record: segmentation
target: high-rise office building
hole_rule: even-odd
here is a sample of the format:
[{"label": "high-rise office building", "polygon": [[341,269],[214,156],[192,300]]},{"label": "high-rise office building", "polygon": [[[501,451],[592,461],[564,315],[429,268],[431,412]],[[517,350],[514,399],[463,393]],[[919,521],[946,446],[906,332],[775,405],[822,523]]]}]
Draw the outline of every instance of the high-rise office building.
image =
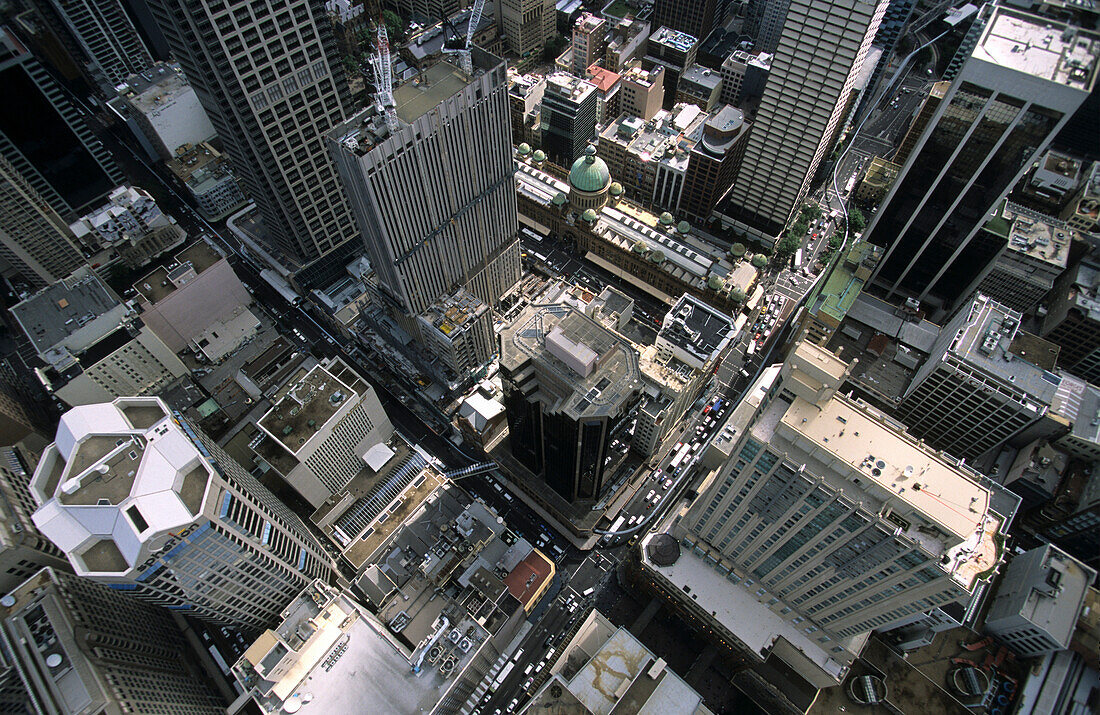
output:
[{"label": "high-rise office building", "polygon": [[88,70],[106,96],[113,97],[115,87],[123,83],[131,75],[138,74],[147,69],[153,64],[153,59],[124,8],[120,0],[52,0],[52,4],[79,45],[89,64]]},{"label": "high-rise office building", "polygon": [[341,274],[347,259],[362,249],[355,223],[335,171],[322,143],[325,133],[348,117],[350,100],[343,62],[336,57],[332,27],[320,2],[302,2],[289,9],[274,0],[265,0],[236,8],[194,0],[150,0],[149,5],[233,163],[235,175],[247,195],[257,204],[269,244],[279,251],[303,288],[321,284]]},{"label": "high-rise office building", "polygon": [[702,224],[708,221],[715,206],[732,185],[743,156],[746,143],[751,131],[751,124],[745,121],[742,111],[725,104],[706,119],[700,139],[691,150],[678,211],[690,221]]},{"label": "high-rise office building", "polygon": [[655,0],[651,22],[653,28],[666,27],[686,33],[698,39],[700,42],[725,21],[729,5],[729,0]]},{"label": "high-rise office building", "polygon": [[571,39],[572,55],[572,72],[575,76],[584,77],[589,66],[604,58],[608,35],[608,23],[604,18],[585,12],[577,20],[574,26]]},{"label": "high-rise office building", "polygon": [[209,621],[254,629],[270,626],[291,597],[315,578],[331,578],[333,567],[329,556],[297,517],[231,457],[156,397],[133,397],[74,408],[62,416],[55,441],[45,449],[29,487],[39,505],[33,521],[46,536],[66,554],[76,574],[161,606],[190,613]]},{"label": "high-rise office building", "polygon": [[46,567],[0,598],[0,632],[4,653],[24,690],[22,707],[29,713],[155,713],[187,715],[217,715],[226,711],[226,702],[216,694],[197,665],[187,655],[190,646],[170,613],[137,601],[95,582]]},{"label": "high-rise office building", "polygon": [[793,0],[790,5],[739,174],[724,212],[728,221],[761,238],[776,238],[805,198],[817,168],[833,147],[847,115],[855,83],[886,6],[886,0]]},{"label": "high-rise office building", "polygon": [[596,86],[590,82],[559,71],[548,76],[541,111],[542,129],[542,147],[550,161],[563,167],[571,165],[575,160],[583,155],[588,143],[596,137],[596,128],[598,93]]},{"label": "high-rise office building", "polygon": [[887,249],[873,280],[887,296],[911,297],[949,311],[970,295],[1005,244],[1005,240],[980,229],[994,209],[1042,153],[1054,135],[1087,96],[1095,82],[1100,40],[1096,34],[1004,7],[996,7],[972,53],[945,96],[864,234],[867,240]]},{"label": "high-rise office building", "polygon": [[113,188],[125,180],[107,151],[90,130],[85,119],[69,101],[60,86],[8,28],[0,28],[0,86],[4,87],[5,105],[20,110],[0,112],[0,153],[65,221],[72,221],[86,209],[94,207]]},{"label": "high-rise office building", "polygon": [[85,261],[75,244],[75,237],[69,227],[52,208],[10,163],[0,154],[0,258],[32,285],[41,287],[65,277],[78,268]]},{"label": "high-rise office building", "polygon": [[37,506],[29,490],[30,476],[38,456],[33,450],[45,446],[45,441],[39,435],[31,435],[23,442],[0,448],[0,592],[7,593],[44,566],[67,571],[69,567],[64,554],[37,530],[31,518]]},{"label": "high-rise office building", "polygon": [[843,668],[863,645],[859,635],[947,603],[968,604],[984,592],[989,576],[1003,559],[1003,536],[1019,502],[977,473],[925,445],[866,404],[837,392],[851,367],[822,348],[804,342],[797,345],[772,386],[764,388],[758,407],[746,402],[733,413],[727,426],[737,436],[720,468],[702,487],[700,496],[670,532],[683,547],[671,565],[654,557],[646,566],[678,601],[690,601],[688,611],[718,625],[717,634],[746,644],[755,656],[763,647],[789,663],[811,682],[843,678]]},{"label": "high-rise office building", "polygon": [[554,34],[556,22],[555,0],[495,0],[494,13],[507,51],[520,58],[514,65],[520,72],[541,63],[546,43]]},{"label": "high-rise office building", "polygon": [[491,307],[520,279],[520,256],[505,64],[499,58],[475,48],[472,53],[474,77],[468,77],[450,61],[440,61],[425,71],[421,83],[405,83],[394,90],[398,128],[392,136],[377,108],[369,108],[329,133],[329,147],[363,233],[381,297],[388,302],[395,317],[411,336],[419,338],[418,316],[462,287]]},{"label": "high-rise office building", "polygon": [[629,342],[572,307],[555,304],[529,306],[501,331],[500,364],[512,456],[568,502],[599,500],[606,489],[604,467],[613,430],[637,401],[642,382],[638,355]]},{"label": "high-rise office building", "polygon": [[743,31],[754,39],[754,52],[774,53],[777,49],[787,15],[792,0],[750,0],[744,22]]},{"label": "high-rise office building", "polygon": [[1100,264],[1088,258],[1075,269],[1068,271],[1057,281],[1047,304],[1048,312],[1043,321],[1041,332],[1043,337],[1059,346],[1058,365],[1072,373],[1085,379],[1094,384],[1100,384]]}]

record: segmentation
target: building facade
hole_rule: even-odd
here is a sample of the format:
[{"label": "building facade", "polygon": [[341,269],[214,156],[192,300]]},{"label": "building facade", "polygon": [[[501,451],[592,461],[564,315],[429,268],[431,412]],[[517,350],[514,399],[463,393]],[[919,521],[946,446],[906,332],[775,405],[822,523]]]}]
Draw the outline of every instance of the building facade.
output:
[{"label": "building facade", "polygon": [[84,264],[84,259],[75,244],[76,238],[70,229],[50,205],[4,157],[0,155],[0,255],[8,265],[10,271],[16,272],[32,286],[42,287],[65,277]]},{"label": "building facade", "polygon": [[74,408],[62,416],[56,441],[45,449],[29,487],[40,507],[34,514],[35,525],[66,554],[76,574],[157,605],[187,612],[210,622],[258,630],[273,623],[289,599],[314,578],[331,578],[333,567],[329,556],[300,520],[240,465],[187,422],[172,413],[161,399],[133,397]]},{"label": "building facade", "polygon": [[37,529],[31,519],[37,506],[29,490],[30,477],[39,455],[30,449],[32,442],[36,448],[45,445],[42,441],[33,437],[23,442],[0,448],[0,592],[9,593],[44,566],[68,572],[69,566],[64,554]]},{"label": "building facade", "polygon": [[569,165],[583,154],[585,148],[596,136],[598,94],[596,86],[590,82],[564,73],[555,73],[548,76],[541,111],[542,129],[542,148],[550,161],[564,167]]},{"label": "building facade", "polygon": [[329,145],[367,244],[367,253],[378,279],[379,295],[403,329],[419,340],[419,318],[437,301],[463,287],[488,306],[495,306],[521,275],[505,63],[477,48],[472,52],[476,76],[468,78],[450,62],[440,61],[425,71],[432,89],[428,96],[412,82],[396,88],[398,128],[393,138],[376,109],[368,109],[329,134]]},{"label": "building facade", "polygon": [[1048,303],[1048,312],[1043,321],[1041,332],[1043,337],[1059,346],[1058,365],[1094,384],[1100,384],[1100,265],[1087,258],[1074,270],[1068,271],[1058,279]]},{"label": "building facade", "polygon": [[46,567],[11,591],[0,606],[0,639],[23,688],[24,712],[73,713],[134,713],[194,715],[216,715],[225,711],[227,704],[211,687],[205,676],[187,655],[190,648],[179,625],[167,611],[137,601],[94,581]]},{"label": "building facade", "polygon": [[[1006,8],[997,8],[986,25],[980,39],[907,160],[897,181],[866,229],[864,238],[887,250],[873,280],[886,296],[912,297],[949,311],[967,299],[1006,242],[981,229],[987,215],[1001,202],[1093,88],[1100,51],[1100,38],[1077,28]],[[1002,52],[1009,45],[1027,48],[1022,52]],[[1065,61],[1046,61],[1063,53]]]},{"label": "building facade", "polygon": [[680,196],[678,213],[692,223],[703,224],[708,222],[713,211],[731,188],[741,163],[751,130],[751,124],[745,121],[742,111],[725,104],[706,119],[699,139],[691,150]]},{"label": "building facade", "polygon": [[335,55],[333,31],[320,3],[299,3],[289,13],[273,0],[233,10],[195,0],[180,2],[154,0],[148,5],[220,138],[246,194],[257,204],[271,249],[295,272],[297,282],[305,287],[327,282],[341,273],[346,258],[362,250],[358,231],[333,165],[326,155],[323,138],[331,128],[347,119],[350,99],[343,63]]},{"label": "building facade", "polygon": [[54,6],[89,61],[89,72],[100,84],[100,90],[108,97],[113,96],[114,88],[125,82],[127,77],[147,70],[153,63],[153,59],[120,0],[53,0]]},{"label": "building facade", "polygon": [[554,0],[495,0],[494,13],[504,40],[504,45],[507,52],[519,58],[515,66],[522,71],[541,62],[546,42],[554,35],[556,16]]},{"label": "building facade", "polygon": [[574,26],[571,40],[572,56],[572,72],[575,76],[584,77],[589,66],[603,59],[605,54],[608,34],[608,23],[604,18],[585,12],[577,20]]},{"label": "building facade", "polygon": [[194,199],[200,212],[210,221],[222,220],[236,209],[242,207],[248,200],[242,191],[232,171],[231,163],[227,157],[207,143],[202,143],[178,155],[167,163],[169,169]]},{"label": "building facade", "polygon": [[820,162],[831,152],[846,117],[851,94],[871,42],[885,10],[886,0],[838,0],[825,3],[808,0],[792,0],[774,57],[741,168],[724,212],[727,222],[741,226],[760,239],[778,237],[791,216],[798,211]]},{"label": "building facade", "polygon": [[729,0],[656,0],[653,7],[652,24],[654,28],[666,27],[686,33],[700,40],[704,39],[717,27],[724,23],[730,5]]}]

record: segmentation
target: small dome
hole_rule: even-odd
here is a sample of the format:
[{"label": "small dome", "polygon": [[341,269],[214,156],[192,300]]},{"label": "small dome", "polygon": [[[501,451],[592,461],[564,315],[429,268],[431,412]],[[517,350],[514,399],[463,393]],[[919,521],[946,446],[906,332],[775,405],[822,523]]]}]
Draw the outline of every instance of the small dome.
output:
[{"label": "small dome", "polygon": [[735,287],[730,290],[729,294],[729,298],[733,301],[739,303],[743,303],[747,296],[744,290]]},{"label": "small dome", "polygon": [[578,191],[593,193],[605,190],[611,182],[610,172],[605,161],[597,156],[595,147],[589,145],[584,155],[574,162],[569,173],[569,181],[571,186]]},{"label": "small dome", "polygon": [[556,206],[560,206],[564,205],[567,201],[567,196],[562,192],[557,192],[552,199],[552,203]]},{"label": "small dome", "polygon": [[535,150],[532,156],[533,160],[538,163],[541,163],[545,161],[546,157],[545,153],[541,150]]},{"label": "small dome", "polygon": [[665,259],[663,252],[659,250],[652,250],[648,255],[648,260],[657,264],[663,263]]},{"label": "small dome", "polygon": [[677,224],[677,231],[681,234],[685,235],[689,233],[691,229],[690,224],[686,221],[682,221]]},{"label": "small dome", "polygon": [[736,242],[731,245],[729,251],[730,255],[736,258],[742,258],[746,254],[747,250],[746,246],[740,242]]},{"label": "small dome", "polygon": [[588,222],[593,223],[597,220],[597,214],[595,210],[589,208],[584,211],[582,215],[582,219]]},{"label": "small dome", "polygon": [[708,277],[707,284],[708,288],[715,291],[719,291],[723,288],[725,284],[724,280],[720,277],[716,275],[711,275]]},{"label": "small dome", "polygon": [[517,148],[517,153],[522,156],[526,156],[531,153],[531,146],[525,142],[520,144]]},{"label": "small dome", "polygon": [[632,249],[635,253],[643,254],[647,252],[648,248],[647,244],[643,241],[639,240],[633,244]]},{"label": "small dome", "polygon": [[663,212],[659,218],[660,224],[664,226],[670,226],[673,224],[674,218],[671,213],[667,212]]},{"label": "small dome", "polygon": [[612,196],[619,196],[623,193],[623,189],[622,185],[618,182],[613,182],[610,186],[609,191]]},{"label": "small dome", "polygon": [[759,254],[754,255],[751,261],[751,264],[758,269],[766,266],[768,262],[766,257],[764,255],[757,253]]}]

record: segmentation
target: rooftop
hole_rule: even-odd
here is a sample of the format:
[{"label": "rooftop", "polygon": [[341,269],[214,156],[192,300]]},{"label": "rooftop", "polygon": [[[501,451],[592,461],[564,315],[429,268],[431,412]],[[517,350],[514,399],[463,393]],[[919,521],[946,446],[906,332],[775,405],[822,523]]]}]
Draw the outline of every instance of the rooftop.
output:
[{"label": "rooftop", "polygon": [[291,454],[297,454],[308,440],[323,429],[328,422],[351,401],[359,397],[359,393],[336,377],[320,364],[307,371],[303,368],[287,385],[271,409],[259,420],[259,426],[271,436],[279,441]]},{"label": "rooftop", "polygon": [[588,81],[565,72],[555,72],[547,76],[546,91],[547,95],[563,97],[574,103],[583,102],[588,95],[596,90],[596,85]]},{"label": "rooftop", "polygon": [[605,93],[621,81],[621,76],[613,71],[603,68],[596,63],[587,68],[588,80],[595,84],[598,90]]},{"label": "rooftop", "polygon": [[853,245],[832,270],[827,279],[816,292],[810,295],[808,312],[812,315],[825,315],[838,324],[843,320],[861,292],[883,251],[865,241]]},{"label": "rooftop", "polygon": [[600,143],[611,142],[622,146],[643,162],[672,159],[678,156],[683,160],[701,138],[708,115],[696,105],[683,103],[675,106],[673,110],[661,110],[649,121],[624,113],[609,124],[599,136]]},{"label": "rooftop", "polygon": [[658,334],[658,341],[665,341],[686,352],[704,363],[715,358],[736,334],[737,329],[734,319],[729,315],[719,311],[690,294],[683,294],[666,314]]},{"label": "rooftop", "polygon": [[179,154],[166,163],[171,172],[182,182],[198,185],[212,178],[219,178],[229,172],[230,164],[227,158],[205,142],[194,146],[191,150]]},{"label": "rooftop", "polygon": [[[97,318],[113,311],[117,312],[120,321],[126,311],[116,295],[94,273],[82,269],[71,276],[50,285],[12,307],[12,313],[40,355],[53,348]],[[118,320],[112,320],[105,327],[104,335],[118,327]],[[87,342],[92,342],[100,336],[91,337]]]},{"label": "rooftop", "polygon": [[1093,34],[1068,25],[1003,7],[997,7],[987,24],[983,35],[973,53],[975,58],[1089,93],[1094,85],[1097,71],[1097,61],[1100,56],[1100,40]]},{"label": "rooftop", "polygon": [[459,68],[447,61],[439,61],[422,72],[420,78],[394,88],[394,96],[398,117],[406,123],[411,123],[466,87],[470,82]]},{"label": "rooftop", "polygon": [[695,37],[687,33],[666,27],[662,27],[652,34],[648,40],[650,44],[657,43],[685,53],[689,51],[699,41]]},{"label": "rooftop", "polygon": [[501,366],[515,371],[528,361],[533,361],[540,373],[540,391],[550,409],[570,412],[576,415],[598,415],[616,412],[630,394],[639,388],[641,376],[637,353],[629,342],[574,308],[559,304],[529,305],[508,325],[501,330]]},{"label": "rooftop", "polygon": [[1067,264],[1072,233],[1062,221],[1043,216],[1024,207],[1006,201],[998,216],[1007,223],[1007,232],[1008,246],[1010,250],[1048,264],[1053,268],[1064,269]]},{"label": "rooftop", "polygon": [[203,239],[189,245],[177,254],[173,264],[159,267],[136,282],[133,287],[148,304],[155,304],[173,293],[195,277],[225,258]]},{"label": "rooftop", "polygon": [[187,79],[178,64],[158,62],[145,71],[128,77],[120,92],[134,107],[145,113],[157,108],[171,99],[173,95],[192,90]]},{"label": "rooftop", "polygon": [[488,312],[488,306],[471,293],[461,288],[453,294],[438,301],[428,308],[423,317],[434,327],[445,335],[452,339],[476,325],[476,319]]},{"label": "rooftop", "polygon": [[722,76],[719,72],[700,65],[691,65],[682,74],[680,78],[681,82],[687,82],[707,89],[712,90],[720,84],[722,80]]}]

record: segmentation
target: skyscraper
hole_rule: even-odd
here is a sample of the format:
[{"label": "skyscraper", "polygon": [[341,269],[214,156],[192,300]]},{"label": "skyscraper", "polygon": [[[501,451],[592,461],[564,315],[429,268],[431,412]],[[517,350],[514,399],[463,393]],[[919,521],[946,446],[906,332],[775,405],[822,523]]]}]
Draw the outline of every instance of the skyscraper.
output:
[{"label": "skyscraper", "polygon": [[854,85],[888,0],[792,0],[774,57],[741,168],[723,212],[729,222],[743,227],[756,236],[773,238],[779,235],[792,213],[799,209],[820,162],[832,149],[848,111]]},{"label": "skyscraper", "polygon": [[89,61],[89,74],[99,82],[101,91],[109,97],[114,97],[114,87],[124,82],[128,76],[142,72],[152,65],[153,60],[130,18],[122,6],[121,0],[52,0],[53,5]]},{"label": "skyscraper", "polygon": [[494,13],[507,50],[521,59],[514,65],[521,71],[541,62],[546,42],[554,35],[556,16],[554,0],[495,0]]},{"label": "skyscraper", "polygon": [[133,397],[74,408],[62,416],[55,441],[45,449],[29,487],[40,506],[33,518],[39,529],[67,555],[75,573],[153,603],[190,613],[209,621],[256,629],[271,625],[290,598],[314,578],[331,578],[332,562],[300,520],[232,458],[156,398]]},{"label": "skyscraper", "polygon": [[0,112],[0,153],[65,221],[72,221],[86,209],[94,207],[112,189],[123,182],[123,176],[109,154],[51,76],[8,28],[0,28],[0,84],[4,89],[5,104],[10,110]]},{"label": "skyscraper", "polygon": [[23,442],[0,448],[0,593],[7,593],[44,566],[68,571],[68,564],[63,553],[39,532],[31,518],[37,506],[29,490],[29,482],[34,463],[38,455],[29,447],[32,443],[37,450],[46,443],[37,435],[31,435]]},{"label": "skyscraper", "polygon": [[791,0],[750,0],[746,14],[744,28],[744,32],[754,38],[755,42],[753,48],[755,52],[774,53],[778,45],[782,32]]},{"label": "skyscraper", "polygon": [[666,27],[686,33],[696,38],[701,42],[717,27],[725,21],[730,0],[656,0],[651,21],[653,29]]},{"label": "skyscraper", "polygon": [[864,233],[866,240],[887,249],[873,280],[887,296],[912,297],[949,311],[969,296],[1004,246],[1004,239],[979,229],[1092,89],[1100,56],[1100,38],[1067,25],[999,6],[987,23],[982,36],[908,158],[899,177]]},{"label": "skyscraper", "polygon": [[137,601],[89,580],[46,567],[0,599],[0,639],[17,675],[14,684],[22,684],[25,712],[56,713],[177,713],[181,715],[217,715],[226,711],[226,702],[214,692],[197,666],[187,658],[188,645],[179,627],[168,612]]},{"label": "skyscraper", "polygon": [[149,6],[233,162],[234,173],[246,194],[257,203],[270,244],[281,253],[303,288],[323,283],[343,272],[345,259],[362,249],[358,234],[335,170],[324,149],[323,136],[348,116],[350,100],[343,65],[334,55],[335,45],[331,25],[320,2],[299,2],[289,11],[277,0],[266,0],[235,8],[194,0],[150,0]]},{"label": "skyscraper", "polygon": [[74,234],[53,209],[8,161],[0,154],[0,257],[32,285],[41,287],[66,277],[85,261],[76,246]]},{"label": "skyscraper", "polygon": [[517,237],[518,228],[505,64],[497,58],[476,48],[472,51],[474,75],[471,79],[450,61],[440,61],[424,72],[422,81],[396,87],[395,94],[398,129],[391,135],[377,109],[371,107],[329,133],[329,146],[363,234],[382,295],[408,334],[418,337],[417,318],[433,304],[463,287],[487,305],[497,305],[502,295],[520,279],[520,259]]},{"label": "skyscraper", "polygon": [[597,99],[598,95],[596,86],[585,80],[563,73],[555,73],[548,76],[541,110],[542,130],[542,147],[551,161],[563,167],[569,166],[584,153],[585,148],[596,136]]}]

